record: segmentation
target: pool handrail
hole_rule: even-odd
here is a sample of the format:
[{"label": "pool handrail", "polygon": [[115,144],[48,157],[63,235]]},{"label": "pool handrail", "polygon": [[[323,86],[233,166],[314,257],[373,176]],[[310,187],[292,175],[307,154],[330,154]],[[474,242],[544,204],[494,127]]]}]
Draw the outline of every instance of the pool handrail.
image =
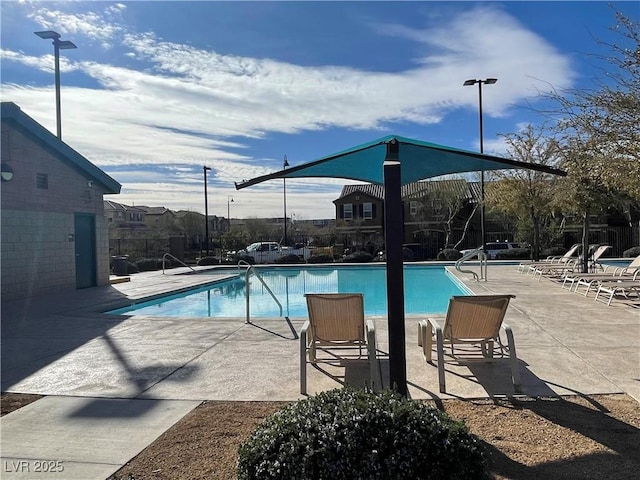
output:
[{"label": "pool handrail", "polygon": [[244,260],[239,260],[237,265],[239,269],[242,266],[246,266],[245,283],[246,311],[246,323],[250,323],[250,293],[249,272],[253,273],[255,277],[259,280],[277,304],[279,308],[281,318],[283,315],[283,308],[280,302],[272,291],[259,274],[253,265]]},{"label": "pool handrail", "polygon": [[190,268],[191,270],[195,272],[195,269],[185,263],[171,254],[169,253],[165,253],[162,258],[162,274],[164,274],[165,266],[165,261],[166,257],[170,257],[180,263],[184,266]]},{"label": "pool handrail", "polygon": [[[482,279],[487,282],[487,255],[481,246],[464,254],[461,258],[456,261],[455,266],[456,270],[462,273],[468,273],[474,275],[474,280],[478,281]],[[480,262],[480,276],[475,272],[471,270],[463,270],[461,267],[464,262],[476,256],[476,254]]]}]

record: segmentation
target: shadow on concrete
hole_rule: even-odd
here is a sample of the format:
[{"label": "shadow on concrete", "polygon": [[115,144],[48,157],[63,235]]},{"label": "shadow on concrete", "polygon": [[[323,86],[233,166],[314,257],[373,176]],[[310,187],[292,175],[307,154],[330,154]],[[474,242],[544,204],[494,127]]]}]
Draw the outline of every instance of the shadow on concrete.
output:
[{"label": "shadow on concrete", "polygon": [[249,322],[248,325],[252,326],[265,332],[284,339],[293,340],[297,340],[299,337],[296,331],[288,317],[284,317],[283,319],[286,323],[290,330],[291,336],[286,335],[267,328],[262,326],[257,323],[260,319],[254,319]]},{"label": "shadow on concrete", "polygon": [[109,330],[124,320],[116,316],[110,316],[100,313],[111,307],[122,305],[128,302],[127,296],[110,285],[83,290],[54,294],[56,293],[3,302],[1,306],[2,325],[0,341],[1,345],[1,378],[0,387],[3,392],[11,388],[15,384],[56,361],[86,343],[105,334]]},{"label": "shadow on concrete", "polygon": [[[557,396],[556,392],[550,388],[548,384],[530,371],[526,362],[518,359],[518,367],[520,374],[521,392],[515,392],[511,377],[511,370],[509,362],[504,360],[494,362],[487,362],[469,363],[465,364],[469,369],[476,382],[480,384],[491,398],[498,396],[512,396],[515,394],[521,394],[534,397],[541,396]],[[446,372],[447,375],[454,372]],[[472,378],[466,377],[469,381]]]}]

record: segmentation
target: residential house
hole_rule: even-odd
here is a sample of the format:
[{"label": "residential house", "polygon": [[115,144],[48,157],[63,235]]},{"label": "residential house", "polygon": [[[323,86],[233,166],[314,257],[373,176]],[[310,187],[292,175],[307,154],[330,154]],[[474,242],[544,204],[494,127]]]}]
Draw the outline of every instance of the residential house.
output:
[{"label": "residential house", "polygon": [[175,221],[176,219],[175,213],[171,210],[164,207],[159,207],[139,206],[138,208],[145,212],[144,219],[145,224],[152,228],[162,230],[170,231],[174,229],[176,225]]},{"label": "residential house", "polygon": [[104,215],[109,225],[113,228],[134,230],[137,229],[143,229],[147,226],[146,221],[146,210],[141,207],[130,206],[122,204],[109,200],[104,200]]},{"label": "residential house", "polygon": [[108,228],[104,214],[103,195],[120,193],[120,184],[21,110],[19,106],[11,102],[1,102],[1,287],[2,301],[31,297],[39,294],[80,289],[109,283],[109,257]]},{"label": "residential house", "polygon": [[[419,258],[434,258],[443,247],[467,237],[464,246],[480,242],[479,216],[475,219],[474,210],[479,198],[479,188],[476,183],[459,180],[445,180],[441,181],[420,181],[402,186],[404,230],[400,233],[403,237],[403,242]],[[375,184],[344,185],[339,198],[334,201],[336,208],[336,231],[345,248],[350,250],[361,249],[374,253],[384,248],[384,186]]]}]

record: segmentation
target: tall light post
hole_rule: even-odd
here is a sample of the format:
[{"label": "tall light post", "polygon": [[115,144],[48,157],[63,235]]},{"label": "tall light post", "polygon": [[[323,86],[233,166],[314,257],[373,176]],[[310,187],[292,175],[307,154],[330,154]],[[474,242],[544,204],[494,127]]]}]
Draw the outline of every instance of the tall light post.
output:
[{"label": "tall light post", "polygon": [[60,34],[54,31],[47,31],[33,32],[42,39],[51,39],[54,46],[55,72],[56,109],[57,136],[60,140],[62,139],[61,116],[60,85],[60,76],[59,51],[66,49],[77,49],[76,45],[70,41],[60,40]]},{"label": "tall light post", "polygon": [[[283,178],[283,194],[284,216],[284,244],[286,247],[287,243],[287,224],[286,201],[286,180],[287,179]],[[286,155],[284,155],[283,168],[284,169],[289,166],[288,160]]]},{"label": "tall light post", "polygon": [[[469,79],[464,82],[463,86],[470,86],[478,84],[479,100],[479,124],[480,146],[480,153],[483,154],[483,121],[482,98],[482,85],[484,84],[488,85],[495,84],[498,80],[495,78],[488,78],[483,80],[479,79]],[[486,251],[485,213],[485,187],[484,172],[482,169],[481,174],[481,228],[482,248],[485,253]]]},{"label": "tall light post", "polygon": [[228,196],[227,201],[227,216],[228,230],[229,232],[231,227],[230,214],[230,203],[234,202],[234,199],[230,196]]},{"label": "tall light post", "polygon": [[207,171],[212,169],[209,167],[203,165],[204,183],[204,188],[205,210],[205,246],[206,256],[209,256],[209,232],[208,213],[208,209],[207,186]]}]

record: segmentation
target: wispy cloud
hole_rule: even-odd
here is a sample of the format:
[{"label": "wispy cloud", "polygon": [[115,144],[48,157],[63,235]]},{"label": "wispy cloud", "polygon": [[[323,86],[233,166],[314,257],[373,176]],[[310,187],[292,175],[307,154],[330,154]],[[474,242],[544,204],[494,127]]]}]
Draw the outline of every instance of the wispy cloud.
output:
[{"label": "wispy cloud", "polygon": [[[99,42],[104,48],[113,48],[121,56],[110,63],[76,60],[71,52],[63,58],[63,71],[80,73],[93,80],[94,87],[64,86],[64,139],[92,161],[106,168],[136,164],[192,166],[192,179],[197,166],[211,164],[213,181],[221,187],[232,188],[232,182],[273,171],[246,152],[247,142],[275,133],[293,133],[338,128],[381,131],[398,121],[426,125],[441,122],[449,112],[462,108],[477,109],[477,97],[473,89],[460,88],[460,79],[482,75],[500,77],[500,88],[493,91],[487,115],[508,115],[511,106],[535,94],[537,77],[554,86],[570,81],[573,77],[570,62],[542,39],[497,8],[480,6],[420,29],[397,25],[378,29],[379,34],[401,36],[420,44],[425,54],[415,58],[413,67],[393,73],[335,66],[308,67],[271,59],[224,54],[181,43],[164,41],[153,32],[139,32],[123,22],[124,5],[83,2],[79,4],[64,4],[67,9],[86,9],[75,13],[37,4],[30,17],[45,29],[54,29]],[[3,84],[3,98],[16,102],[39,122],[54,130],[54,117],[51,88]],[[152,193],[189,197],[199,194],[194,183],[193,191],[180,182],[175,193],[171,187],[151,177],[143,181],[126,185],[122,197],[128,192],[143,192],[152,204]],[[16,51],[2,50],[2,59],[38,69],[51,69],[51,55],[37,57]],[[318,201],[318,191],[305,196],[309,183],[297,189],[294,181],[290,194],[299,194],[301,205]],[[335,198],[335,188],[324,196],[325,204]],[[324,210],[333,215],[331,203]]]}]

